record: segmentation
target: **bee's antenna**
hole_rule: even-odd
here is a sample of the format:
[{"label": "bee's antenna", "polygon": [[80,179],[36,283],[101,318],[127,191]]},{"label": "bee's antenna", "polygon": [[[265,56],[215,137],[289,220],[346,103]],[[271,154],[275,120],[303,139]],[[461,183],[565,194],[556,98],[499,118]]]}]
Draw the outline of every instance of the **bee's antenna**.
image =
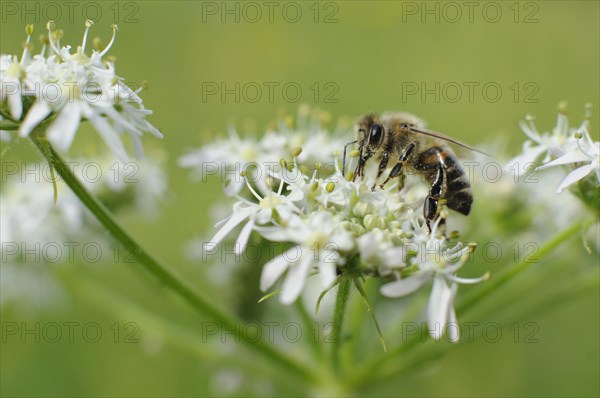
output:
[{"label": "bee's antenna", "polygon": [[480,150],[463,143],[457,140],[437,132],[429,130],[416,128],[412,126],[408,128],[413,132],[437,138],[454,144],[459,146],[484,155],[489,157],[493,157],[492,156]]},{"label": "bee's antenna", "polygon": [[345,177],[345,162],[346,156],[347,146],[354,144],[358,142],[357,140],[347,143],[344,147],[343,154],[342,175],[343,176]]}]

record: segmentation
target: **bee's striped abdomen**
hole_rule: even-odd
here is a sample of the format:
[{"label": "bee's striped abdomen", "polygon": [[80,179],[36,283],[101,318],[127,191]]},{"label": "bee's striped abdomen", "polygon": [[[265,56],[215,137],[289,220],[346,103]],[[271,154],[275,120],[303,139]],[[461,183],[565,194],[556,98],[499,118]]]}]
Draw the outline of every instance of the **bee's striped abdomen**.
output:
[{"label": "bee's striped abdomen", "polygon": [[451,209],[459,212],[465,215],[469,215],[473,201],[473,197],[470,184],[467,176],[455,157],[445,149],[441,154],[444,159],[444,161],[446,168],[446,181],[447,187],[445,197],[447,201],[447,206]]},{"label": "bee's striped abdomen", "polygon": [[449,149],[438,146],[434,146],[424,151],[417,157],[416,161],[413,165],[416,169],[424,172],[430,183],[432,182],[435,168],[438,163],[442,162],[445,169],[446,178],[445,191],[443,198],[446,199],[446,204],[449,208],[465,215],[469,215],[473,201],[473,197],[469,181],[467,176],[455,157]]}]

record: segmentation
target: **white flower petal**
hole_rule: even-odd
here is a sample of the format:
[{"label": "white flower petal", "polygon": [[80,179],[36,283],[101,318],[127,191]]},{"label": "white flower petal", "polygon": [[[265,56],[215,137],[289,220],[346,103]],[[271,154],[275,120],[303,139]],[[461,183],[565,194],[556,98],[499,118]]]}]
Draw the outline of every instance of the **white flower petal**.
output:
[{"label": "white flower petal", "polygon": [[280,302],[284,304],[291,304],[297,299],[305,285],[312,261],[312,255],[304,253],[303,254],[299,262],[290,265],[286,278],[284,282],[280,296]]},{"label": "white flower petal", "polygon": [[585,155],[581,151],[577,150],[578,151],[571,151],[556,159],[539,167],[538,170],[542,170],[551,167],[561,165],[569,164],[579,162],[588,162],[591,160]]},{"label": "white flower petal", "polygon": [[250,211],[243,209],[233,213],[232,215],[227,221],[212,238],[209,243],[212,245],[217,244],[239,224],[243,221],[250,216]]},{"label": "white flower petal", "polygon": [[569,173],[561,183],[556,192],[559,193],[569,186],[587,176],[594,168],[594,164],[587,164],[576,169]]},{"label": "white flower petal", "polygon": [[294,241],[294,234],[289,230],[283,227],[277,226],[271,227],[256,227],[255,230],[261,234],[265,239],[276,242]]},{"label": "white flower petal", "polygon": [[398,268],[402,267],[406,265],[404,261],[405,259],[405,255],[406,249],[403,247],[396,247],[385,251],[382,256],[383,265],[390,268]]},{"label": "white flower petal", "polygon": [[47,136],[51,143],[60,151],[64,152],[68,150],[71,146],[80,122],[81,116],[79,107],[76,102],[70,102],[62,109],[56,119],[49,128],[47,132]]},{"label": "white flower petal", "polygon": [[531,126],[523,121],[519,121],[519,125],[524,133],[531,139],[536,142],[540,142],[541,138],[539,134],[535,129],[535,127]]},{"label": "white flower petal", "polygon": [[90,122],[101,136],[107,145],[111,150],[120,160],[124,162],[128,162],[128,157],[120,137],[107,120],[100,116],[94,115],[88,118]]},{"label": "white flower petal", "polygon": [[227,175],[228,180],[226,185],[224,188],[224,192],[226,196],[234,196],[238,194],[242,189],[245,185],[244,179],[240,178],[242,177],[229,175],[228,177]]},{"label": "white flower petal", "polygon": [[245,249],[250,235],[254,227],[254,223],[251,218],[242,229],[236,241],[235,246],[235,253],[239,255],[242,254]]},{"label": "white flower petal", "polygon": [[443,331],[448,321],[449,309],[452,304],[452,291],[442,276],[436,276],[434,279],[433,286],[430,297],[427,312],[429,333],[435,340],[439,340],[442,336]]},{"label": "white flower petal", "polygon": [[539,163],[534,162],[540,157],[540,155],[548,149],[542,146],[535,147],[528,147],[523,149],[523,153],[512,159],[507,163],[506,169],[513,173],[516,177],[520,177],[525,174],[529,171],[531,166],[533,165],[537,166]]},{"label": "white flower petal", "polygon": [[262,225],[269,223],[272,219],[273,211],[271,208],[260,208],[255,216],[257,224]]},{"label": "white flower petal", "polygon": [[453,284],[451,288],[452,293],[451,302],[449,307],[448,322],[448,326],[446,329],[448,333],[448,337],[451,342],[456,343],[460,340],[460,328],[457,320],[456,313],[454,307],[454,299],[456,295],[457,285]]},{"label": "white flower petal", "polygon": [[23,108],[22,104],[21,89],[22,91],[21,84],[17,79],[6,79],[14,81],[12,83],[16,85],[16,92],[8,96],[8,100],[10,111],[12,116],[15,120],[19,120],[21,117]]},{"label": "white flower petal", "polygon": [[20,137],[24,137],[28,136],[35,127],[50,114],[51,110],[49,105],[45,101],[40,101],[35,103],[30,109],[27,114],[20,128],[19,133]]},{"label": "white flower petal", "polygon": [[387,297],[399,297],[407,295],[414,292],[426,283],[431,275],[431,272],[424,272],[420,273],[383,285],[380,289],[381,294]]},{"label": "white flower petal", "polygon": [[295,254],[296,248],[292,248],[274,258],[265,264],[261,273],[260,282],[260,290],[264,292],[268,290],[281,276],[288,267],[288,259],[290,259],[292,255],[292,249]]},{"label": "white flower petal", "polygon": [[329,288],[336,279],[336,267],[339,260],[340,255],[336,251],[326,250],[322,250],[319,254],[319,272],[322,285],[323,288]]},{"label": "white flower petal", "polygon": [[332,236],[331,239],[332,243],[334,243],[337,250],[342,251],[348,251],[352,249],[354,245],[354,241],[350,233],[346,231],[340,231]]}]

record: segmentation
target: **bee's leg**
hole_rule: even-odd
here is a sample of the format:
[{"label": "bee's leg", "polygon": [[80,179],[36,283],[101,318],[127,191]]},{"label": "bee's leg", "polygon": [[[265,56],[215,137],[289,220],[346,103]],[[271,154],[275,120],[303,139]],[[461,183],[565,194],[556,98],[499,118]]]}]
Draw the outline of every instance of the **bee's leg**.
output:
[{"label": "bee's leg", "polygon": [[406,179],[406,174],[402,173],[400,173],[398,177],[398,185],[397,189],[399,193],[404,187]]},{"label": "bee's leg", "polygon": [[398,162],[393,168],[388,176],[384,182],[379,185],[382,190],[390,179],[394,178],[400,174],[402,170],[403,165],[411,154],[415,146],[414,144],[409,144],[402,153]]},{"label": "bee's leg", "polygon": [[364,163],[363,154],[363,148],[361,145],[359,148],[359,154],[357,168],[356,166],[352,179],[353,183],[359,175],[360,176]]},{"label": "bee's leg", "polygon": [[423,213],[429,233],[431,233],[431,222],[439,215],[438,202],[442,196],[443,191],[446,184],[446,172],[443,164],[439,163],[436,166],[436,174],[429,193],[424,203],[423,209]]},{"label": "bee's leg", "polygon": [[364,167],[367,161],[371,158],[372,154],[372,153],[367,147],[366,152],[363,156],[363,147],[359,148],[359,160],[357,168],[355,170],[352,180],[353,182],[358,177],[364,177]]},{"label": "bee's leg", "polygon": [[376,187],[377,183],[377,181],[387,166],[389,158],[389,153],[390,152],[386,151],[383,154],[382,159],[379,165],[377,174],[375,178],[373,186],[371,187],[371,191],[374,191]]},{"label": "bee's leg", "polygon": [[342,173],[342,175],[345,179],[345,174],[346,156],[347,148],[348,146],[356,143],[357,142],[356,140],[348,143],[344,146],[343,154]]}]

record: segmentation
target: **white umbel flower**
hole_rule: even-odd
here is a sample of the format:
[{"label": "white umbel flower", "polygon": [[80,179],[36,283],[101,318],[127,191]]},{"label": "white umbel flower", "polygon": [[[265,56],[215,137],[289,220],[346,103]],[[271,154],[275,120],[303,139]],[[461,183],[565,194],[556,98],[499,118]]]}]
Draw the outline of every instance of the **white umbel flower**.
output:
[{"label": "white umbel flower", "polygon": [[313,267],[317,269],[321,279],[322,286],[325,290],[335,282],[337,265],[340,261],[341,253],[347,252],[353,248],[353,241],[350,233],[338,226],[331,213],[322,211],[313,214],[306,220],[296,217],[291,220],[285,228],[277,227],[262,228],[259,230],[262,236],[274,242],[293,242],[298,244],[268,262],[264,267],[261,275],[260,288],[264,291],[268,290],[283,274],[287,270],[288,272],[284,282],[280,296],[280,301],[285,304],[290,304],[296,300],[304,287],[309,273]]},{"label": "white umbel flower", "polygon": [[532,122],[532,118],[528,117],[528,123],[522,123],[521,126],[525,134],[531,139],[524,143],[522,152],[508,163],[507,168],[514,171],[519,176],[529,170],[532,165],[536,166],[536,171],[561,166],[571,165],[569,173],[559,185],[557,189],[557,194],[595,171],[597,183],[600,187],[600,142],[592,140],[589,130],[590,109],[591,105],[586,105],[585,119],[579,128],[570,128],[568,122],[563,104],[558,116],[557,124],[550,133],[539,134]]},{"label": "white umbel flower", "polygon": [[540,170],[562,165],[572,165],[576,168],[568,174],[558,187],[557,193],[561,192],[566,188],[584,178],[594,171],[599,185],[600,185],[600,142],[596,141],[592,141],[588,131],[588,123],[586,121],[575,135],[577,146],[556,159],[545,164],[537,169]]},{"label": "white umbel flower", "polygon": [[[458,283],[467,284],[479,283],[489,278],[488,273],[478,278],[462,278],[455,275],[458,270],[464,265],[474,247],[469,245],[465,247],[460,243],[450,248],[445,248],[445,238],[435,236],[438,224],[436,223],[429,238],[424,242],[417,255],[411,259],[412,263],[417,266],[417,271],[406,277],[382,286],[381,293],[388,297],[402,297],[414,292],[433,279],[433,285],[428,304],[427,316],[429,332],[434,339],[438,340],[442,337],[444,330],[448,330],[448,337],[450,341],[455,342],[459,340],[459,330],[454,305],[454,301]],[[398,261],[402,264],[402,258]]]},{"label": "white umbel flower", "polygon": [[[445,258],[444,236],[436,237],[438,229],[430,236],[421,215],[424,195],[412,195],[414,203],[407,203],[406,198],[412,189],[409,183],[399,192],[397,182],[392,180],[385,189],[371,189],[377,164],[366,168],[366,178],[353,181],[346,180],[340,171],[339,159],[333,149],[328,157],[321,152],[321,162],[312,165],[305,163],[310,159],[315,159],[318,145],[330,150],[328,143],[337,142],[344,143],[343,139],[332,137],[318,129],[314,131],[303,122],[296,131],[286,123],[280,124],[278,132],[270,131],[267,136],[273,144],[273,152],[282,158],[277,167],[270,169],[251,183],[245,181],[245,189],[238,189],[232,214],[224,221],[212,239],[204,247],[205,251],[214,251],[218,243],[227,241],[229,234],[238,226],[244,224],[239,235],[233,237],[237,254],[242,254],[252,231],[263,240],[261,244],[281,248],[281,244],[288,245],[263,266],[259,287],[264,293],[280,284],[275,292],[283,304],[291,304],[302,294],[309,278],[315,275],[321,288],[326,291],[343,278],[377,277],[391,282],[382,291],[396,296],[413,292],[434,279],[430,315],[431,322],[446,325],[453,319],[453,303],[456,287],[451,287],[456,283],[473,283],[485,279],[464,280],[454,275],[465,260],[453,261],[471,250],[459,244],[454,249],[456,257],[446,261],[424,260],[418,263],[415,259],[432,251]],[[211,156],[222,161],[225,168],[234,163],[235,143],[241,143],[236,134],[231,142],[223,145],[222,152],[208,150],[217,144],[200,149],[204,157]],[[244,139],[248,148],[258,148],[263,139],[256,140]],[[263,149],[252,154],[264,159],[268,151]],[[316,131],[320,134],[316,143],[308,136]],[[198,159],[193,156],[181,159],[190,162]],[[295,145],[310,143],[309,149]]]},{"label": "white umbel flower", "polygon": [[110,42],[104,50],[100,51],[93,50],[90,56],[86,55],[86,43],[89,30],[92,25],[92,21],[86,21],[86,30],[81,44],[73,54],[70,46],[60,46],[53,22],[48,22],[48,48],[45,44],[40,54],[30,57],[28,52],[30,35],[34,28],[28,27],[28,42],[21,60],[17,62],[16,57],[2,55],[0,62],[0,72],[2,87],[1,94],[2,102],[8,101],[12,122],[19,125],[19,136],[26,137],[39,125],[44,122],[49,123],[46,132],[46,138],[61,152],[68,150],[71,146],[81,122],[85,120],[89,121],[115,155],[122,160],[127,160],[127,154],[121,138],[124,133],[128,134],[132,140],[138,157],[142,155],[140,136],[145,132],[161,138],[162,134],[145,119],[152,112],[144,108],[137,93],[126,86],[123,81],[115,72],[114,64],[103,59],[115,41],[117,28],[113,25],[113,34]]},{"label": "white umbel flower", "polygon": [[562,156],[567,151],[575,146],[575,142],[569,134],[568,121],[567,117],[564,112],[559,112],[556,125],[550,133],[539,133],[533,121],[533,116],[527,115],[526,120],[519,123],[522,130],[529,139],[523,143],[522,152],[508,163],[507,169],[514,171],[516,176],[521,176],[527,173],[532,165],[538,165],[538,161],[541,157],[543,163],[548,162],[550,159]]},{"label": "white umbel flower", "polygon": [[294,192],[289,195],[283,195],[284,180],[282,178],[277,192],[268,191],[262,196],[251,186],[247,179],[243,178],[247,186],[254,196],[257,202],[253,202],[242,198],[242,199],[233,205],[233,214],[227,219],[216,225],[223,225],[205,246],[207,250],[210,250],[223,240],[236,226],[247,220],[245,225],[237,238],[235,246],[235,253],[239,254],[244,251],[251,233],[254,228],[258,225],[264,225],[270,222],[284,221],[288,219],[295,213],[300,212],[295,203],[303,198],[303,193],[299,191]]}]

